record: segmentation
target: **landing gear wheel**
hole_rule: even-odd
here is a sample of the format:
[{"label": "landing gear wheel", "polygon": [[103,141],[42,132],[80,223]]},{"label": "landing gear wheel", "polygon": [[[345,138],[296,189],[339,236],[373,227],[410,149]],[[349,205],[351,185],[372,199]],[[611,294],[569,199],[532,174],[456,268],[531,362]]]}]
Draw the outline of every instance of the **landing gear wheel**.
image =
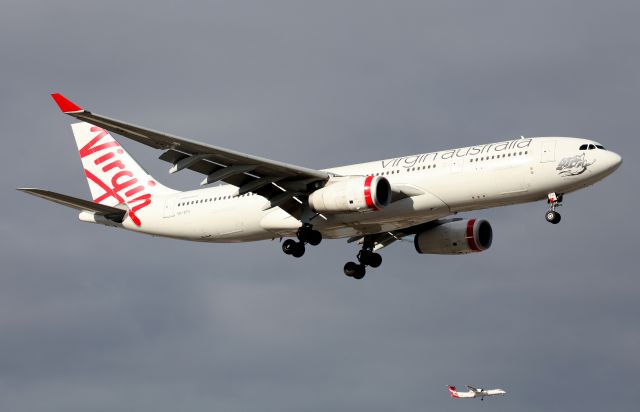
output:
[{"label": "landing gear wheel", "polygon": [[283,242],[282,247],[283,252],[288,255],[291,255],[296,247],[297,246],[297,242],[291,239],[288,239]]},{"label": "landing gear wheel", "polygon": [[312,229],[310,225],[306,225],[299,228],[297,232],[297,236],[301,243],[302,242],[307,243],[313,246],[316,246],[321,243],[322,239],[322,235],[319,231]]},{"label": "landing gear wheel", "polygon": [[380,266],[382,262],[382,258],[380,254],[373,252],[369,250],[361,250],[357,257],[359,261],[362,265],[369,266],[376,268]]},{"label": "landing gear wheel", "polygon": [[311,230],[308,235],[306,240],[310,245],[315,246],[319,245],[320,244],[322,240],[322,233],[316,230]]},{"label": "landing gear wheel", "polygon": [[351,262],[347,262],[344,266],[344,274],[349,277],[353,277],[356,272],[357,272],[358,268],[359,265],[357,263],[350,261]]},{"label": "landing gear wheel", "polygon": [[355,275],[354,273],[353,278],[360,280],[360,279],[364,278],[365,274],[366,274],[366,270],[364,265],[357,265],[357,269]]},{"label": "landing gear wheel", "polygon": [[368,259],[367,265],[371,266],[372,268],[376,268],[380,266],[382,262],[382,258],[380,254],[376,253],[371,253],[371,254]]},{"label": "landing gear wheel", "polygon": [[373,268],[376,268],[380,266],[382,262],[382,258],[380,254],[374,252],[375,242],[371,236],[365,236],[362,243],[362,248],[357,255],[357,259],[359,263],[349,262],[344,266],[344,271],[345,275],[358,279],[362,279],[366,273],[366,267],[369,266]]},{"label": "landing gear wheel", "polygon": [[355,263],[350,261],[345,264],[344,268],[344,272],[346,276],[355,278],[356,279],[361,279],[366,275],[366,270],[364,265]]},{"label": "landing gear wheel", "polygon": [[559,223],[561,219],[561,215],[559,213],[552,210],[549,210],[545,215],[545,219],[549,222],[553,224],[555,224]]},{"label": "landing gear wheel", "polygon": [[297,258],[299,258],[303,256],[305,252],[305,247],[303,243],[299,242],[293,242],[295,243],[295,247],[293,249],[291,253],[291,255]]}]

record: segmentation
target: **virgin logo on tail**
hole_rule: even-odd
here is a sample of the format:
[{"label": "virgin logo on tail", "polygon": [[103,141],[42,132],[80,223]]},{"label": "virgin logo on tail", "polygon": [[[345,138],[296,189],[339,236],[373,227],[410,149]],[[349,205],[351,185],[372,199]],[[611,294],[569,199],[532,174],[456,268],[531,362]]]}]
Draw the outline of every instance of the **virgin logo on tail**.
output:
[{"label": "virgin logo on tail", "polygon": [[[129,208],[128,214],[135,225],[141,226],[141,222],[135,212],[151,204],[151,193],[145,193],[145,187],[126,166],[125,161],[127,156],[117,141],[113,140],[100,144],[99,143],[103,137],[108,136],[108,132],[99,127],[92,126],[89,131],[99,133],[78,151],[82,160],[89,155],[96,155],[93,163],[107,175],[111,174],[109,182],[101,179],[85,167],[84,171],[87,178],[104,190],[103,194],[93,200],[97,203],[102,203],[109,198],[114,198],[118,204],[126,203]],[[156,183],[151,180],[147,183],[152,186]]]},{"label": "virgin logo on tail", "polygon": [[448,386],[449,391],[452,397],[459,397],[455,386]]}]

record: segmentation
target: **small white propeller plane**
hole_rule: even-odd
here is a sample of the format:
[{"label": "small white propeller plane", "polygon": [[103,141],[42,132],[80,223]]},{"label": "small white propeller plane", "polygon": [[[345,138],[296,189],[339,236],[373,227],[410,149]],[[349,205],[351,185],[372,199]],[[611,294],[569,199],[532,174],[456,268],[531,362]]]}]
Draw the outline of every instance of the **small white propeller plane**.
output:
[{"label": "small white propeller plane", "polygon": [[[35,188],[22,188],[18,190],[79,210],[79,220],[157,236],[204,242],[240,242],[287,238],[282,244],[283,253],[299,258],[305,253],[305,245],[318,245],[323,238],[347,238],[361,247],[356,261],[345,263],[344,273],[352,278],[363,279],[367,266],[376,268],[383,262],[379,250],[399,240],[412,237],[417,252],[423,254],[458,254],[484,251],[492,245],[493,232],[488,220],[448,217],[461,212],[541,200],[547,200],[546,220],[556,225],[561,220],[556,208],[561,204],[564,194],[592,185],[615,171],[622,162],[621,157],[594,141],[582,138],[550,137],[523,138],[318,170],[271,160],[167,134],[106,117],[86,110],[56,92],[52,96],[62,112],[80,120],[72,128],[93,201]],[[160,159],[171,164],[170,173],[188,169],[204,176],[200,189],[181,192],[162,185],[139,165],[112,136],[109,131],[162,151]]]},{"label": "small white propeller plane", "polygon": [[470,390],[465,392],[457,391],[455,386],[448,386],[451,397],[456,398],[479,398],[483,401],[485,397],[500,395],[505,395],[506,391],[499,389],[487,389],[477,388],[467,385],[465,386]]}]

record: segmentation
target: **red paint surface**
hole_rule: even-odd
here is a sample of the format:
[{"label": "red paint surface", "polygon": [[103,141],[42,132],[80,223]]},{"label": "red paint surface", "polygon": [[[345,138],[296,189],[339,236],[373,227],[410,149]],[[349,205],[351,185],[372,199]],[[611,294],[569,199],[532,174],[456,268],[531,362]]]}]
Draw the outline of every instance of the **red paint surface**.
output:
[{"label": "red paint surface", "polygon": [[[128,215],[136,226],[141,226],[141,221],[136,214],[137,211],[151,204],[151,194],[147,193],[141,193],[145,188],[138,180],[130,170],[127,170],[125,159],[119,159],[117,155],[110,151],[104,154],[99,152],[116,147],[118,147],[115,153],[120,154],[126,153],[119,147],[120,145],[114,140],[108,141],[104,143],[99,143],[101,139],[109,134],[103,129],[95,126],[90,129],[91,132],[97,132],[98,134],[79,150],[80,157],[83,158],[90,155],[94,155],[99,156],[93,161],[96,165],[105,162],[106,164],[100,169],[106,174],[113,169],[118,170],[110,178],[106,176],[104,180],[85,169],[85,174],[88,179],[102,189],[105,192],[93,201],[100,204],[109,198],[114,198],[118,204],[126,203],[129,208]],[[120,193],[125,193],[123,197]],[[138,197],[133,198],[134,195]]]},{"label": "red paint surface", "polygon": [[83,111],[83,109],[74,103],[69,100],[60,93],[54,93],[50,94],[63,113],[78,112]]},{"label": "red paint surface", "polygon": [[480,251],[480,249],[477,244],[475,240],[474,233],[474,227],[476,220],[477,219],[470,219],[467,224],[466,233],[466,238],[469,246],[471,250],[476,251]]},{"label": "red paint surface", "polygon": [[371,188],[371,184],[374,178],[373,176],[368,176],[365,180],[364,189],[364,193],[366,205],[369,208],[376,209],[375,204],[372,197]]}]

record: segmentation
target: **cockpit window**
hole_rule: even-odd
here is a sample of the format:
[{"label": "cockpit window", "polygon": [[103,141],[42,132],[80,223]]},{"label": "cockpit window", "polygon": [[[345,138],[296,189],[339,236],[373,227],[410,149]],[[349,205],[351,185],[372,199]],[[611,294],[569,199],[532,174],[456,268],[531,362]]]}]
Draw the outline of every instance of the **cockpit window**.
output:
[{"label": "cockpit window", "polygon": [[586,144],[584,144],[580,146],[579,149],[579,150],[583,151],[581,150],[587,150],[588,145]]},{"label": "cockpit window", "polygon": [[596,144],[595,146],[599,149],[603,150],[607,150],[601,145]]},{"label": "cockpit window", "polygon": [[589,144],[588,149],[588,150],[592,150],[596,149],[595,145],[591,144]]}]

